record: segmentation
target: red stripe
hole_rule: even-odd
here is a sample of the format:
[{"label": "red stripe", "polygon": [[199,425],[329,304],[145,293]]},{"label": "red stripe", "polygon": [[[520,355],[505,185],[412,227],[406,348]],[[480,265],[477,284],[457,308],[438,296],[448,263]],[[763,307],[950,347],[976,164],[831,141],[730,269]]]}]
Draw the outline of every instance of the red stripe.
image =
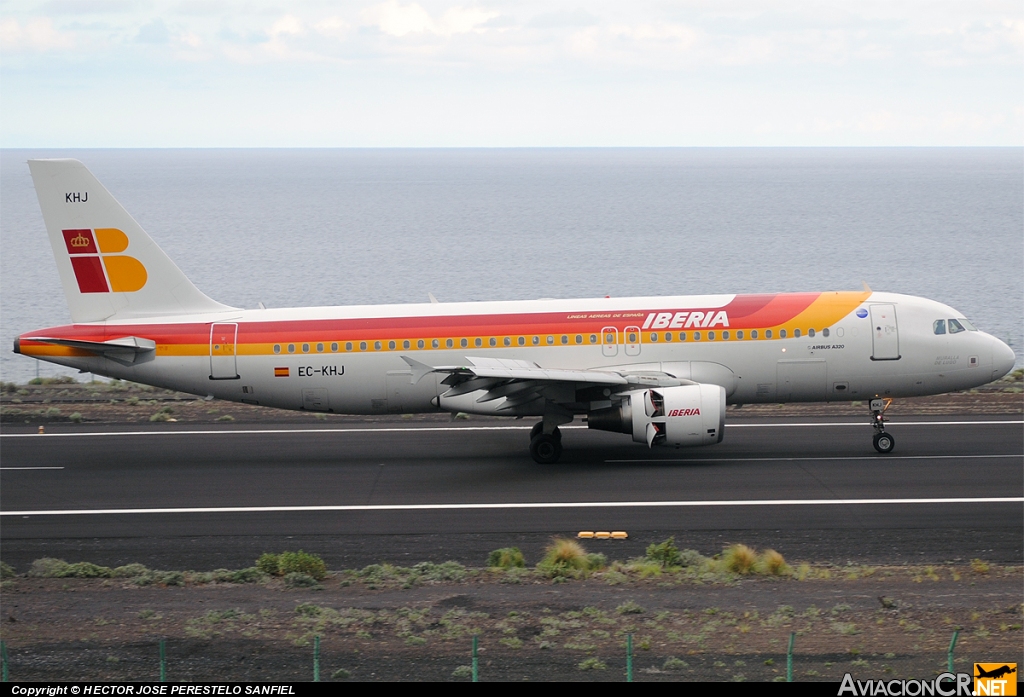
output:
[{"label": "red stripe", "polygon": [[79,257],[71,257],[71,261],[81,293],[104,293],[109,291],[102,265],[98,256],[83,256]]}]

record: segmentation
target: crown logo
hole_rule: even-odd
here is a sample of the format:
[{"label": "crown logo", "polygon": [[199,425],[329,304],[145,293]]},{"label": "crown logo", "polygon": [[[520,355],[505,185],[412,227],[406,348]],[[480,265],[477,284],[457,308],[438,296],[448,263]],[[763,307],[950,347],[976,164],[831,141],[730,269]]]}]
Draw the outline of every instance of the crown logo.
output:
[{"label": "crown logo", "polygon": [[91,245],[91,241],[79,232],[78,235],[70,240],[70,245],[73,247],[88,247]]}]

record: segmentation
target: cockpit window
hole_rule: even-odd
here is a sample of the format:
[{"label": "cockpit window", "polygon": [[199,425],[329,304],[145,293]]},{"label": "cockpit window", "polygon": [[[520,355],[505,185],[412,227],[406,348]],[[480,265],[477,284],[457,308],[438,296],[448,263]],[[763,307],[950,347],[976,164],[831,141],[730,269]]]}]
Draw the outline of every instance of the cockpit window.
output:
[{"label": "cockpit window", "polygon": [[945,320],[941,319],[934,321],[933,330],[935,335],[942,335],[946,334],[946,325]]},{"label": "cockpit window", "polygon": [[965,328],[957,319],[948,319],[949,329],[949,333],[952,334],[959,333],[967,330]]},{"label": "cockpit window", "polygon": [[972,331],[978,331],[971,322],[964,318],[958,318],[958,320],[967,330]]}]

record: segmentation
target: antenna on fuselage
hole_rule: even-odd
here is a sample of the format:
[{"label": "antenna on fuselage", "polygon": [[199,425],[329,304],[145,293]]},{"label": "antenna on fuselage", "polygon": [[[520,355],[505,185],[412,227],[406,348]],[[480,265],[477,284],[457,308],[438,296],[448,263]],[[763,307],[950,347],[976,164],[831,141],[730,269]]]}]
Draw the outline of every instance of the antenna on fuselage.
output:
[{"label": "antenna on fuselage", "polygon": [[439,304],[439,302],[435,296],[432,293],[428,292],[428,297],[431,304]]},{"label": "antenna on fuselage", "polygon": [[862,281],[864,290],[867,292],[873,292],[866,281]]}]

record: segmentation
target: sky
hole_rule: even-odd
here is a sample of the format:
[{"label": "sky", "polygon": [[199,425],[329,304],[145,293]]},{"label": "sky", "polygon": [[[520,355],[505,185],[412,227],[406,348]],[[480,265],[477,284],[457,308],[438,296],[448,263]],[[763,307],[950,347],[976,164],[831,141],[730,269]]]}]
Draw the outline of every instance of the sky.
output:
[{"label": "sky", "polygon": [[506,147],[535,146],[1019,146],[1024,144],[1024,2],[996,0],[947,1],[717,0],[686,2],[419,1],[147,0],[1,0],[0,5],[0,147]]}]

